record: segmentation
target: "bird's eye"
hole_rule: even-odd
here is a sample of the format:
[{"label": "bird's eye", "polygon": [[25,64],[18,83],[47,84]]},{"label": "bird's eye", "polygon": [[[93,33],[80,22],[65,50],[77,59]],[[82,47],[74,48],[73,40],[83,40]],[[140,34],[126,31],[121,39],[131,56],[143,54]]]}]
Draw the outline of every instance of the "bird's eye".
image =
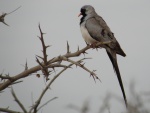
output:
[{"label": "bird's eye", "polygon": [[85,13],[86,11],[86,9],[81,9],[81,13]]}]

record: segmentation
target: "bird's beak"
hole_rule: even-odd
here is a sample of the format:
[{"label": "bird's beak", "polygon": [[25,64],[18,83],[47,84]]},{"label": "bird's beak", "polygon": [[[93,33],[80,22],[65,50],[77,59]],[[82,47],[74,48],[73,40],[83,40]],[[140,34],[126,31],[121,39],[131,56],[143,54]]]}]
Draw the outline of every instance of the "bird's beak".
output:
[{"label": "bird's beak", "polygon": [[82,13],[79,13],[78,17],[82,15]]}]

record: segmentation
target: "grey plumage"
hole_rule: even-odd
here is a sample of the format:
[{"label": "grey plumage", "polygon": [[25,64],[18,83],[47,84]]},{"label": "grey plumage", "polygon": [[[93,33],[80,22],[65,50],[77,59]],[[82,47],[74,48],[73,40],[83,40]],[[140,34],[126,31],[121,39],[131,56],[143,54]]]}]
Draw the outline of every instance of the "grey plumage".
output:
[{"label": "grey plumage", "polygon": [[114,69],[117,75],[118,80],[123,94],[124,100],[127,107],[127,101],[123,85],[119,69],[117,62],[117,58],[116,54],[118,54],[124,57],[127,56],[121,48],[113,33],[108,26],[101,16],[100,16],[96,13],[94,8],[93,7],[89,5],[86,5],[81,8],[81,13],[82,17],[80,23],[80,27],[82,35],[84,39],[87,44],[91,44],[99,42],[102,42],[111,41],[111,43],[103,45],[101,46],[104,48],[105,48],[108,55],[112,63]]}]

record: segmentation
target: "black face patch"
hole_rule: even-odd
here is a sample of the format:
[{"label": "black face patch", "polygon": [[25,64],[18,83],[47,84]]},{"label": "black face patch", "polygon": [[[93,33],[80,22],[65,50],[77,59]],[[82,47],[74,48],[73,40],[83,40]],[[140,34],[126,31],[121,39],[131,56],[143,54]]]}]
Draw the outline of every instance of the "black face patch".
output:
[{"label": "black face patch", "polygon": [[86,18],[86,12],[85,14],[86,10],[86,9],[81,8],[80,13],[81,11],[82,17],[80,21],[80,26],[81,24],[84,20],[85,16]]},{"label": "black face patch", "polygon": [[86,16],[85,11],[86,13],[86,9],[81,8],[81,10],[80,10],[83,16]]}]

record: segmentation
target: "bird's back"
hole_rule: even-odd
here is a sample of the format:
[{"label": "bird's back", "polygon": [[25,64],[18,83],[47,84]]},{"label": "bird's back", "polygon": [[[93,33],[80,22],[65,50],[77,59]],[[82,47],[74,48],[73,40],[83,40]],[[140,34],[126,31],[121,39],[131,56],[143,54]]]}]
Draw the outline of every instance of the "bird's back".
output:
[{"label": "bird's back", "polygon": [[122,49],[120,45],[116,39],[113,32],[112,32],[107,24],[101,16],[97,15],[96,14],[95,19],[98,20],[96,21],[100,23],[99,24],[103,29],[103,31],[104,35],[103,33],[104,38],[109,38],[107,39],[113,41],[109,44],[108,45],[108,46],[117,52],[115,53],[125,57],[126,55]]}]

